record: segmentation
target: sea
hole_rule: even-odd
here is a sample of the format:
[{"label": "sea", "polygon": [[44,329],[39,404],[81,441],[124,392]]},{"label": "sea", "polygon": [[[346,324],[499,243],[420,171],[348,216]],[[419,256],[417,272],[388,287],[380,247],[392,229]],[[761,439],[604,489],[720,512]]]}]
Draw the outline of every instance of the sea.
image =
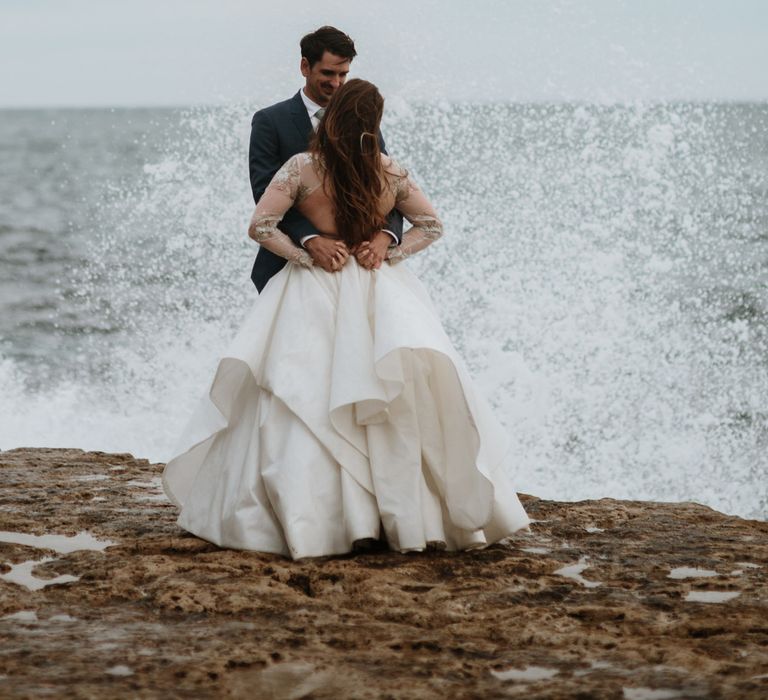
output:
[{"label": "sea", "polygon": [[[445,237],[407,263],[426,285],[451,337],[511,438],[510,474],[518,491],[565,501],[606,497],[641,500],[694,501],[744,518],[768,519],[768,103],[523,104],[390,101],[382,128],[390,154],[406,167],[433,201],[444,223]],[[0,449],[30,446],[125,452],[160,462],[168,459],[196,401],[206,393],[221,354],[258,295],[249,277],[257,246],[246,234],[253,203],[248,180],[247,154],[251,115],[264,104],[232,103],[207,108],[0,110]]]}]

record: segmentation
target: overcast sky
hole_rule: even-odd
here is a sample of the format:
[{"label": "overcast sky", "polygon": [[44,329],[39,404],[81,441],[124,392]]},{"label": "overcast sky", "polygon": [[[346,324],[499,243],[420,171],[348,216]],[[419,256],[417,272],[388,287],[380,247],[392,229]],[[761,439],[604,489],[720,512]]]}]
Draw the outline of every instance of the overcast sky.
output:
[{"label": "overcast sky", "polygon": [[332,24],[351,34],[359,51],[351,72],[377,83],[385,95],[414,99],[541,101],[545,100],[579,100],[605,102],[676,99],[768,100],[768,0],[429,0],[325,0],[321,2],[262,0],[0,0],[0,106],[123,106],[211,104],[245,100],[257,102],[291,95],[300,85],[298,41],[303,34],[325,23]]}]

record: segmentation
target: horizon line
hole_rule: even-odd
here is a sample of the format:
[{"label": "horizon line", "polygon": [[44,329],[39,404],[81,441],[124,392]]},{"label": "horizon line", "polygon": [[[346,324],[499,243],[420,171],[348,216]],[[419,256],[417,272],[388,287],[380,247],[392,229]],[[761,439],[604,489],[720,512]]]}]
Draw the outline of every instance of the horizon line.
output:
[{"label": "horizon line", "polygon": [[[607,101],[592,101],[584,99],[572,99],[556,98],[523,100],[479,99],[456,99],[442,98],[430,100],[416,99],[404,99],[407,104],[431,104],[448,103],[454,105],[466,104],[483,105],[495,104],[512,105],[584,105],[606,107],[641,105],[700,104],[730,104],[755,105],[768,104],[768,97],[758,98],[659,98]],[[0,105],[0,111],[91,110],[144,110],[153,109],[178,110],[222,108],[228,106],[247,103],[249,100],[233,100],[229,102],[190,103],[102,104],[62,104]],[[259,102],[253,100],[257,107]]]}]

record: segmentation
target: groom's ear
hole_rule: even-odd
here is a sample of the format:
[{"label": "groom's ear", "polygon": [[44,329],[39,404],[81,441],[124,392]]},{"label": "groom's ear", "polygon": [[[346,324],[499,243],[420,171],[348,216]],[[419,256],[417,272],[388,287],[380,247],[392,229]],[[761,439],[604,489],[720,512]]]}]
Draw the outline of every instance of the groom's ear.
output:
[{"label": "groom's ear", "polygon": [[300,68],[301,72],[304,77],[308,77],[310,75],[311,69],[308,59],[305,57],[301,57]]}]

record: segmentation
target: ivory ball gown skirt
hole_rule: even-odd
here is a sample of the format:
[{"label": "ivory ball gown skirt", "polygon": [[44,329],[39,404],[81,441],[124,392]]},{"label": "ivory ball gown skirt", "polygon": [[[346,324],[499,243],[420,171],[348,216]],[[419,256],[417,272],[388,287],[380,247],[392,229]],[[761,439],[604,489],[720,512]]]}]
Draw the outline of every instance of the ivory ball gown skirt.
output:
[{"label": "ivory ball gown skirt", "polygon": [[481,396],[444,331],[425,288],[403,263],[368,272],[351,258],[339,273],[287,265],[270,281],[254,303],[219,365],[208,391],[197,406],[162,477],[165,493],[180,510],[177,521],[182,528],[221,547],[277,553],[295,558],[348,553],[356,540],[379,537],[382,526],[390,548],[402,551],[425,549],[428,543],[442,544],[449,550],[481,547],[527,527],[530,521],[509,479],[508,437]]}]

